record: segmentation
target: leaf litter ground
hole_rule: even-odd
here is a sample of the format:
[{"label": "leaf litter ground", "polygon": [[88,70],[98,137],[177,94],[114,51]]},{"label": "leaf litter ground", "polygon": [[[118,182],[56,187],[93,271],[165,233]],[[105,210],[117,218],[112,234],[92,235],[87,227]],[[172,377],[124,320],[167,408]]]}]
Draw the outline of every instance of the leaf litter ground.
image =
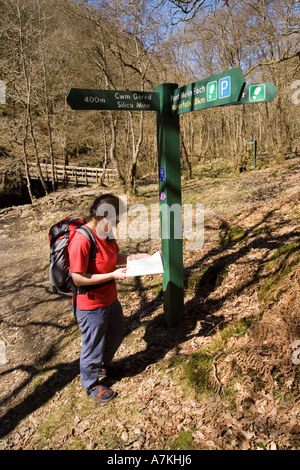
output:
[{"label": "leaf litter ground", "polygon": [[[80,335],[70,308],[70,298],[53,295],[48,281],[49,253],[47,234],[52,223],[71,214],[85,214],[90,203],[99,192],[99,188],[81,188],[58,191],[38,200],[35,204],[4,209],[0,213],[0,245],[2,264],[2,288],[0,296],[1,340],[5,345],[7,362],[1,365],[1,438],[0,449],[199,449],[299,449],[300,416],[299,401],[299,366],[292,360],[293,346],[300,336],[299,279],[299,159],[237,176],[194,178],[183,183],[183,203],[204,203],[205,211],[205,241],[202,250],[184,252],[185,318],[177,327],[169,329],[164,324],[160,276],[129,279],[118,286],[125,317],[126,337],[115,358],[126,371],[122,380],[105,382],[117,391],[118,397],[103,408],[87,398],[81,388],[79,375]],[[160,247],[158,240],[121,240],[120,250],[156,252]],[[157,203],[157,184],[140,187],[140,196],[130,202]],[[112,191],[121,194],[120,188],[116,187]]]}]

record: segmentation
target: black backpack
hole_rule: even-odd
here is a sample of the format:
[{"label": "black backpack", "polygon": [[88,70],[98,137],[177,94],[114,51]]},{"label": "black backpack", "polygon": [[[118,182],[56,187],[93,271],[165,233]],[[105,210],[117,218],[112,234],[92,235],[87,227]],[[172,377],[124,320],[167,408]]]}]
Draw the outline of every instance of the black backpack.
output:
[{"label": "black backpack", "polygon": [[89,229],[83,225],[83,220],[77,217],[69,217],[52,226],[49,231],[50,253],[50,259],[49,278],[54,292],[59,293],[59,292],[66,293],[70,292],[75,293],[84,293],[91,288],[95,288],[95,286],[85,287],[76,287],[72,279],[69,266],[69,260],[68,247],[76,232],[80,232],[88,238],[91,244],[89,261],[95,258],[97,248],[95,238]]}]

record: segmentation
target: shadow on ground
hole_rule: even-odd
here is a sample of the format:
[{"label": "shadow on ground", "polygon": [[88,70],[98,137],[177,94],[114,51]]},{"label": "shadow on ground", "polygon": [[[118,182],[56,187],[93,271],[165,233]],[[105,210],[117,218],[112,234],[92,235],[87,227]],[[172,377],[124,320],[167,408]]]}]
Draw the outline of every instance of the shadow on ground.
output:
[{"label": "shadow on ground", "polygon": [[[140,293],[140,305],[135,314],[125,319],[125,329],[127,335],[135,329],[140,320],[144,317],[145,333],[143,338],[147,345],[144,351],[135,353],[119,361],[119,365],[124,368],[126,376],[133,377],[141,372],[150,365],[158,362],[170,351],[176,349],[178,345],[190,339],[194,336],[204,336],[211,335],[217,327],[221,328],[224,324],[224,318],[217,314],[222,305],[232,293],[228,293],[216,300],[212,300],[208,297],[215,289],[219,274],[224,268],[236,263],[253,249],[264,248],[267,253],[283,244],[288,243],[291,237],[299,237],[299,232],[274,237],[271,233],[253,237],[256,229],[265,225],[273,215],[270,211],[265,217],[248,230],[242,243],[230,243],[217,246],[205,254],[185,270],[184,277],[186,286],[192,273],[201,269],[204,265],[209,264],[208,268],[197,280],[194,297],[185,303],[185,318],[175,327],[169,328],[165,325],[163,314],[151,317],[163,303],[161,294],[149,302],[145,298],[140,278],[135,278],[135,289]],[[6,411],[0,422],[0,439],[12,431],[25,418],[40,407],[47,403],[55,394],[71,382],[79,373],[79,358],[70,363],[64,362],[57,364],[47,369],[49,373],[53,372],[45,382],[39,385],[20,402]],[[41,369],[36,365],[19,365],[18,369],[27,373],[27,379],[2,400],[1,407],[27,386],[32,384],[33,379],[39,375]],[[257,275],[261,265],[257,265],[257,269],[250,278],[245,280],[234,294],[238,295],[242,292],[258,282]],[[40,363],[55,356],[55,338],[46,355],[38,359]],[[13,370],[6,370],[0,376],[4,377]],[[229,230],[225,223],[223,236]],[[114,383],[114,379],[109,379],[108,387]],[[26,287],[26,282],[22,282],[19,288]],[[195,334],[197,324],[201,325]],[[146,317],[151,319],[145,322]]]}]

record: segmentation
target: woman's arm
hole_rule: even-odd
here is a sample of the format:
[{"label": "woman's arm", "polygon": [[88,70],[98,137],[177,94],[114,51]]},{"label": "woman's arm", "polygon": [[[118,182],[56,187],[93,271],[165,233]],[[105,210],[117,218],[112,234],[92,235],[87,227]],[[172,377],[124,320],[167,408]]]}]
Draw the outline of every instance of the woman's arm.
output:
[{"label": "woman's arm", "polygon": [[83,273],[81,272],[71,273],[73,281],[76,286],[84,286],[95,285],[99,284],[99,285],[114,279],[126,279],[126,272],[127,268],[120,268],[111,273],[99,274]]}]

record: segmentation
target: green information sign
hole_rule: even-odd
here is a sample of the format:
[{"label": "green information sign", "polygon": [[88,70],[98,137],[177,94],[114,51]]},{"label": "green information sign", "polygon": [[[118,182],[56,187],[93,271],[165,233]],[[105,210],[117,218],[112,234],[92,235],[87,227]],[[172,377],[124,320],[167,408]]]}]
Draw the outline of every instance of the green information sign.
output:
[{"label": "green information sign", "polygon": [[[179,88],[177,84],[162,84],[156,87],[154,92],[144,92],[109,90],[96,90],[71,88],[67,96],[67,102],[73,110],[110,110],[157,111],[157,119],[158,166],[159,170],[159,195],[161,214],[161,239],[164,264],[163,285],[164,313],[167,324],[172,327],[184,317],[183,254],[182,225],[182,209],[180,213],[180,220],[175,219],[175,209],[181,208],[180,140],[180,123],[179,114],[211,107],[272,101],[278,90],[272,82],[246,85],[242,70],[238,67]],[[180,228],[181,236],[177,235]]]},{"label": "green information sign", "polygon": [[221,106],[234,103],[240,99],[245,83],[245,79],[241,69],[238,67],[227,71],[176,89],[171,96],[171,114],[179,114],[211,107]]},{"label": "green information sign", "polygon": [[266,83],[246,84],[241,97],[240,100],[233,104],[239,105],[244,104],[252,104],[264,102],[272,102],[278,91],[273,82],[264,82]]},{"label": "green information sign", "polygon": [[73,110],[106,110],[151,111],[155,111],[159,110],[159,94],[154,92],[134,91],[107,90],[85,89],[71,88],[68,93],[67,98],[67,102]]}]

